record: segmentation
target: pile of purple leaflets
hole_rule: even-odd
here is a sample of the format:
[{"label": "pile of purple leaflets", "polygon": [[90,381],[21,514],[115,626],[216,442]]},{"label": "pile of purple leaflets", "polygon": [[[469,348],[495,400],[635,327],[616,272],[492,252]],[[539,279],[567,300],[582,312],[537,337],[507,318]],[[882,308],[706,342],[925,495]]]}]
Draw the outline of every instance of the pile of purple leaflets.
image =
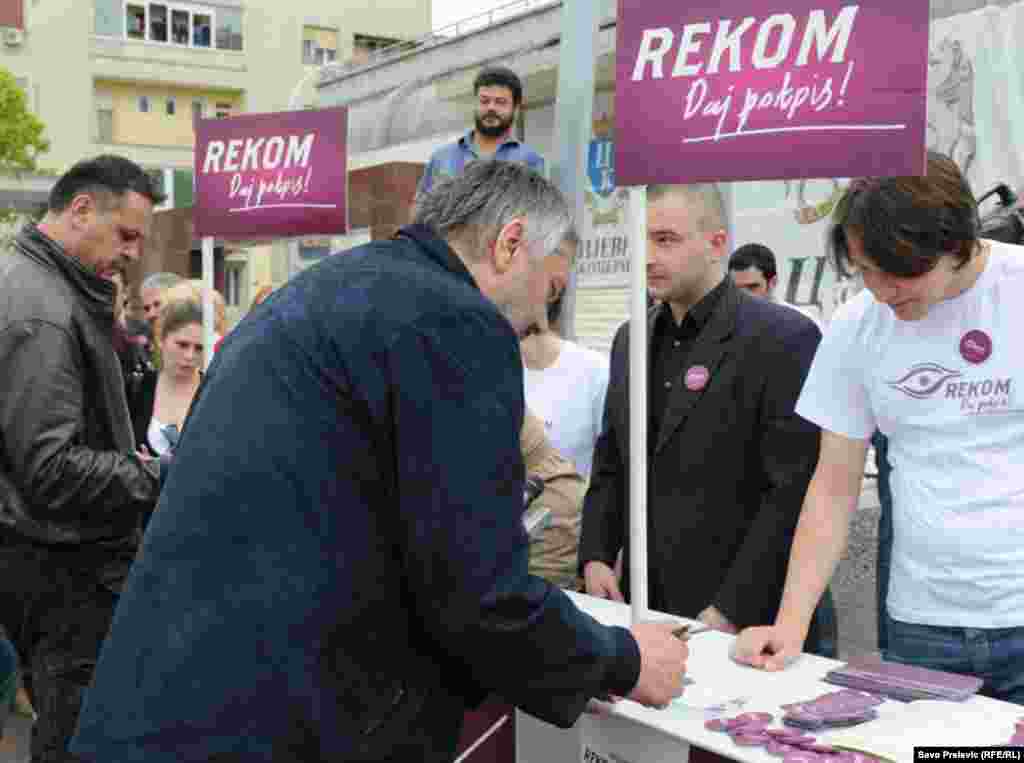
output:
[{"label": "pile of purple leaflets", "polygon": [[750,747],[764,747],[769,754],[782,758],[782,763],[880,763],[877,758],[860,753],[839,750],[818,742],[815,737],[794,729],[769,728],[774,716],[767,713],[745,713],[734,717],[705,721],[705,727],[710,730],[727,733],[736,745]]},{"label": "pile of purple leaflets", "polygon": [[804,730],[816,731],[825,729],[847,727],[870,721],[878,716],[874,708],[883,703],[884,699],[878,696],[850,689],[827,693],[811,701],[787,704],[781,707],[787,711],[782,720],[784,724]]},{"label": "pile of purple leaflets", "polygon": [[870,692],[906,702],[923,699],[961,701],[965,700],[978,692],[983,683],[982,679],[973,676],[951,673],[885,661],[875,656],[866,655],[852,659],[846,664],[828,672],[824,681],[853,689]]}]

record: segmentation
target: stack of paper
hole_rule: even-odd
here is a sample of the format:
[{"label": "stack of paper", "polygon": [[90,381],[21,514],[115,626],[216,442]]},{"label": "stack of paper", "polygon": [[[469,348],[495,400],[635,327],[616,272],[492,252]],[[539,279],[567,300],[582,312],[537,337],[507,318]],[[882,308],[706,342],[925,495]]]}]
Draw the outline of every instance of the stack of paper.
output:
[{"label": "stack of paper", "polygon": [[1013,719],[1008,717],[994,728],[992,706],[980,707],[945,701],[915,701],[878,719],[857,727],[829,733],[823,741],[834,748],[867,754],[895,763],[904,763],[915,760],[914,747],[974,746],[978,747],[1006,745],[1013,731]]},{"label": "stack of paper", "polygon": [[928,699],[939,699],[957,701],[964,700],[978,692],[983,683],[982,679],[971,676],[950,673],[884,661],[876,657],[862,657],[851,661],[845,665],[826,674],[825,680],[830,683],[905,701]]}]

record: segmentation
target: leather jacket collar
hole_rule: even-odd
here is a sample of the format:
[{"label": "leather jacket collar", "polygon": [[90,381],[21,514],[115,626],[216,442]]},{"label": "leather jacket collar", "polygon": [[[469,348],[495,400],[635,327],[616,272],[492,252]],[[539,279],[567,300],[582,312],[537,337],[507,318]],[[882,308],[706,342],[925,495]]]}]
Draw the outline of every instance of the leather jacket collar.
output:
[{"label": "leather jacket collar", "polygon": [[114,301],[115,287],[113,283],[99,276],[68,254],[62,245],[45,234],[33,223],[28,223],[15,238],[14,246],[21,253],[46,267],[57,270],[74,290],[83,308],[95,317],[113,322],[114,316]]}]

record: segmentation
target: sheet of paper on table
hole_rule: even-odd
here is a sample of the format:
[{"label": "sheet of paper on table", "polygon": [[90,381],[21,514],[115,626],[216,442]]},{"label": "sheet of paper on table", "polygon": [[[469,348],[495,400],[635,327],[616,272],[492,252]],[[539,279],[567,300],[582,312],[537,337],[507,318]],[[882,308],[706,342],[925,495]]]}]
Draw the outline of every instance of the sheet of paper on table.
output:
[{"label": "sheet of paper on table", "polygon": [[694,682],[685,686],[683,695],[674,701],[665,712],[694,717],[695,712],[706,718],[718,717],[740,713],[747,703],[761,696],[774,694],[778,692],[779,674],[773,674],[734,662],[729,655],[734,638],[725,634],[705,631],[688,640],[690,654],[687,664],[687,678]]},{"label": "sheet of paper on table", "polygon": [[[875,720],[853,728],[832,732],[822,737],[825,742],[833,747],[866,753],[896,763],[914,760],[913,747],[930,747],[999,746],[1006,745],[1014,731],[1015,716],[1002,708],[995,710],[995,704],[979,707],[957,702],[934,700],[919,700],[907,704]],[[993,713],[1007,713],[1003,731],[995,732],[993,728]]]}]

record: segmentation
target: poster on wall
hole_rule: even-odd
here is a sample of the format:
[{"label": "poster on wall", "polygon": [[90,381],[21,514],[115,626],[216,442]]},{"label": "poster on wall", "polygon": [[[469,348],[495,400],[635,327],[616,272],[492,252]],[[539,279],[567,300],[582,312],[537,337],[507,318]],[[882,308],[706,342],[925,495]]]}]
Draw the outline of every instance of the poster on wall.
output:
[{"label": "poster on wall", "polygon": [[584,218],[580,227],[581,240],[576,261],[577,284],[579,288],[602,288],[627,286],[629,282],[629,235],[627,221],[627,190],[616,185],[614,140],[611,122],[607,118],[595,120],[593,138],[588,145],[586,171],[584,182]]},{"label": "poster on wall", "polygon": [[616,57],[616,145],[618,182],[623,185],[776,179],[923,174],[926,124],[929,0],[863,0],[853,3],[842,0],[701,0],[680,4],[635,0],[619,0]]},{"label": "poster on wall", "polygon": [[226,238],[271,238],[310,235],[342,234],[347,231],[347,158],[346,153],[347,108],[316,109],[198,120],[196,125],[194,222],[196,235]]}]

